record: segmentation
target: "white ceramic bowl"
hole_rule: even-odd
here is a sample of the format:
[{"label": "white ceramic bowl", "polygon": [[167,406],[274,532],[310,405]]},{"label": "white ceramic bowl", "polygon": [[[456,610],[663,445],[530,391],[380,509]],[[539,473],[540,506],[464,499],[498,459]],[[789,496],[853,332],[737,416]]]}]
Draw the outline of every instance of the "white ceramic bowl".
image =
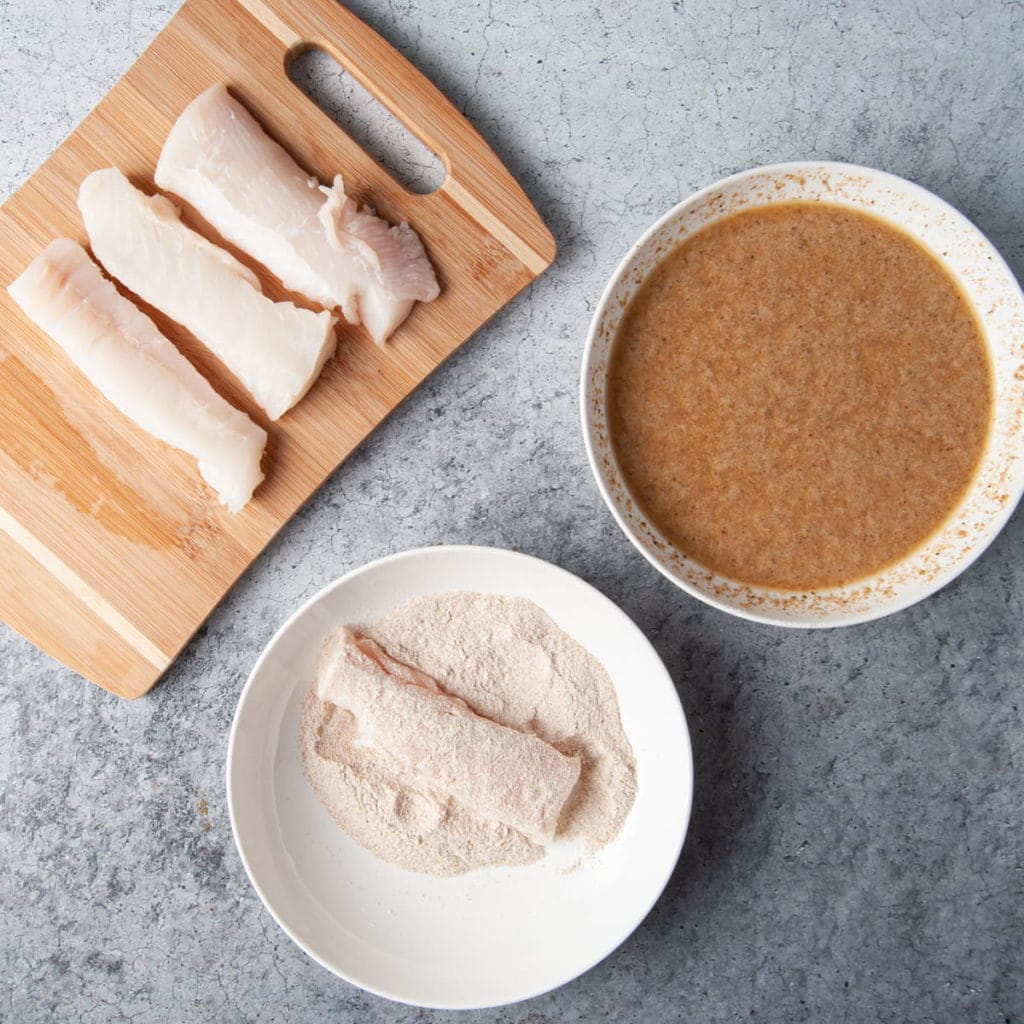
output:
[{"label": "white ceramic bowl", "polygon": [[[881,171],[841,163],[802,162],[761,167],[729,177],[695,193],[656,222],[627,253],[601,296],[586,343],[581,376],[581,414],[589,461],[601,492],[616,521],[642,554],[679,587],[714,606],[738,616],[783,626],[826,627],[863,622],[898,611],[930,595],[967,568],[988,546],[1013,512],[1024,488],[1024,297],[1011,271],[991,244],[963,215],[927,190]],[[742,584],[714,573],[678,552],[643,516],[626,488],[611,446],[606,413],[606,385],[610,354],[623,313],[645,278],[669,251],[702,227],[742,209],[796,200],[823,201],[864,210],[905,230],[934,255],[959,282],[976,309],[990,353],[994,373],[995,405],[993,424],[974,482],[945,524],[933,537],[897,565],[852,585],[803,593],[784,592]]]},{"label": "white ceramic bowl", "polygon": [[[672,680],[650,644],[628,617],[603,595],[568,572],[529,556],[490,548],[436,546],[395,555],[355,570],[324,589],[291,616],[260,656],[241,695],[230,735],[227,762],[228,803],[235,840],[252,884],[279,925],[308,954],[334,973],[372,992],[407,1003],[440,1008],[478,1008],[526,999],[566,982],[604,958],[637,927],[661,893],[678,859],[689,818],[693,785],[691,751],[685,720]],[[347,838],[328,816],[303,776],[298,740],[299,712],[324,635],[341,622],[365,622],[420,594],[448,590],[504,593],[531,599],[606,666],[616,691],[623,727],[633,748],[637,767],[637,797],[617,839],[572,869],[581,851],[557,847],[541,861],[524,867],[482,869],[450,880],[418,875],[382,862]]]}]

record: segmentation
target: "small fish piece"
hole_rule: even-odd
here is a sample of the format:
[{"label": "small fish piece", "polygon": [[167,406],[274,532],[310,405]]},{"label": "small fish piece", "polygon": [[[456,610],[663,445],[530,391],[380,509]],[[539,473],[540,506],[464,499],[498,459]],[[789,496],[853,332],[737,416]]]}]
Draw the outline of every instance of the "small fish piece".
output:
[{"label": "small fish piece", "polygon": [[436,278],[419,236],[407,223],[391,226],[368,206],[359,207],[345,192],[343,178],[337,174],[330,188],[321,186],[320,190],[327,198],[318,211],[318,217],[333,248],[354,254],[363,271],[358,300],[359,320],[377,343],[382,344],[406,318],[416,301],[432,301],[440,293]]},{"label": "small fish piece", "polygon": [[80,185],[78,201],[93,253],[107,271],[138,296],[184,326],[235,375],[272,420],[278,419],[306,394],[335,350],[334,317],[326,312],[315,313],[288,302],[274,302],[263,294],[257,277],[234,257],[182,223],[179,208],[163,195],[148,195],[133,186],[119,169],[109,168],[90,173]]},{"label": "small fish piece", "polygon": [[260,464],[267,437],[266,432],[217,394],[202,375],[131,301],[121,295],[79,244],[69,239],[55,239],[7,289],[10,295],[32,321],[47,333],[64,351],[86,377],[118,410],[156,438],[195,457],[200,473],[233,515],[242,509],[263,477]]},{"label": "small fish piece", "polygon": [[407,316],[415,301],[430,301],[440,293],[435,274],[418,235],[406,224],[391,226],[368,207],[359,208],[346,194],[339,175],[329,189],[305,172],[279,144],[269,137],[251,114],[218,83],[197,97],[179,116],[162,149],[154,177],[158,186],[186,200],[223,236],[274,273],[287,288],[329,308],[339,308],[349,324],[363,323],[375,341],[381,345]]},{"label": "small fish piece", "polygon": [[553,838],[560,815],[578,781],[581,768],[580,758],[565,755],[539,737],[510,728],[475,713],[462,699],[448,693],[429,675],[394,658],[370,637],[343,626],[327,637],[316,671],[317,698],[347,710],[355,719],[358,745],[382,751],[450,795],[483,821],[502,822],[543,846]]}]

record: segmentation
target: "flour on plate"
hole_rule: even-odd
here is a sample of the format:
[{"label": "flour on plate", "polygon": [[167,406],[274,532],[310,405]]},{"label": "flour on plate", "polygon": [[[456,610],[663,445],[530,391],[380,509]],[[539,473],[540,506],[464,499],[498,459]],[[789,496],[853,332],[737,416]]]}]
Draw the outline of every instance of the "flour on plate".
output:
[{"label": "flour on plate", "polygon": [[[594,657],[560,629],[542,609],[526,599],[473,593],[443,593],[419,596],[363,630],[397,658],[419,668],[438,680],[445,690],[464,699],[478,713],[510,727],[535,734],[564,753],[582,758],[581,780],[560,817],[556,835],[557,841],[580,841],[590,853],[609,842],[619,832],[636,794],[633,751],[622,729],[614,689],[606,671]],[[354,720],[346,711],[319,701],[311,690],[303,705],[301,744],[306,775],[321,802],[347,835],[382,859],[407,869],[439,876],[454,876],[486,865],[525,865],[542,857],[545,849],[507,826],[475,818],[458,803],[381,752],[354,744]]]}]

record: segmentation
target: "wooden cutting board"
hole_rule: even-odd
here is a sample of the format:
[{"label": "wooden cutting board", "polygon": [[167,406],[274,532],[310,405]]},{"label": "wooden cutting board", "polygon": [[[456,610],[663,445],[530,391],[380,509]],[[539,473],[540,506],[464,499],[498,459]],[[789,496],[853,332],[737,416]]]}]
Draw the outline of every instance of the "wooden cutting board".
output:
[{"label": "wooden cutting board", "polygon": [[[498,158],[447,100],[396,51],[334,0],[187,0],[172,21],[90,115],[0,210],[0,616],[24,636],[83,676],[123,697],[137,697],[153,685],[240,574],[355,446],[472,333],[551,263],[555,249],[551,235]],[[421,234],[442,285],[440,298],[419,306],[382,351],[359,329],[339,324],[339,353],[306,398],[278,422],[270,425],[228,372],[182,328],[142,306],[227,399],[245,410],[269,431],[264,481],[251,504],[234,518],[219,506],[188,457],[152,439],[104,401],[49,338],[24,317],[5,289],[49,241],[61,235],[87,242],[76,204],[78,184],[96,168],[115,165],[149,192],[160,147],[175,118],[194,97],[217,81],[224,82],[299,163],[325,181],[340,171],[355,198],[372,202],[389,221],[406,220]],[[286,66],[297,54],[315,45],[329,53],[443,161],[448,175],[439,190],[425,197],[407,192],[289,80]],[[294,298],[257,266],[233,250],[256,271],[271,298]],[[184,219],[222,245],[224,241],[186,206]]]}]

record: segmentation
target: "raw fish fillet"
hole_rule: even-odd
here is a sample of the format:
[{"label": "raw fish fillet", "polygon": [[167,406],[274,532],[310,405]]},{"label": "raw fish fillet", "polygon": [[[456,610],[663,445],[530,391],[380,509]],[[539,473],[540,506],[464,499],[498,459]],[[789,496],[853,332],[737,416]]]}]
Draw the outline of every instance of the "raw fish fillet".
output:
[{"label": "raw fish fillet", "polygon": [[201,474],[232,513],[240,511],[263,478],[260,463],[267,437],[265,431],[220,397],[147,316],[117,291],[79,244],[66,238],[53,241],[8,288],[9,293],[29,318],[53,338],[88,379],[121,412],[157,438],[195,457]]},{"label": "raw fish fillet", "polygon": [[328,190],[302,170],[281,146],[267,136],[257,121],[220,83],[206,90],[180,114],[163,147],[154,177],[159,186],[185,199],[226,238],[268,268],[289,289],[327,307],[340,309],[349,323],[364,323],[374,340],[382,344],[408,314],[416,300],[431,301],[439,292],[435,274],[418,236],[406,223],[392,227],[367,207],[360,208],[345,195],[340,175]]},{"label": "raw fish fillet", "polygon": [[187,328],[224,363],[274,421],[304,397],[335,348],[334,317],[325,312],[315,313],[288,302],[274,302],[265,296],[255,275],[225,250],[208,241],[181,221],[179,209],[163,195],[150,196],[135,188],[117,168],[92,172],[81,184],[78,201],[93,253],[107,271],[141,298]]},{"label": "raw fish fillet", "polygon": [[383,751],[452,796],[483,821],[504,823],[542,845],[553,838],[560,814],[580,778],[580,759],[565,755],[536,736],[513,729],[476,714],[462,699],[446,693],[430,675],[394,659],[375,641],[345,626],[327,637],[316,671],[316,692],[320,700],[348,710],[355,718],[358,744]]},{"label": "raw fish fillet", "polygon": [[433,269],[416,232],[406,222],[392,227],[369,207],[360,207],[345,193],[343,179],[339,173],[330,188],[321,186],[320,190],[327,198],[319,210],[318,217],[333,248],[353,253],[362,267],[365,281],[358,298],[359,319],[375,341],[382,344],[407,317],[415,301],[432,301],[440,292]]}]

